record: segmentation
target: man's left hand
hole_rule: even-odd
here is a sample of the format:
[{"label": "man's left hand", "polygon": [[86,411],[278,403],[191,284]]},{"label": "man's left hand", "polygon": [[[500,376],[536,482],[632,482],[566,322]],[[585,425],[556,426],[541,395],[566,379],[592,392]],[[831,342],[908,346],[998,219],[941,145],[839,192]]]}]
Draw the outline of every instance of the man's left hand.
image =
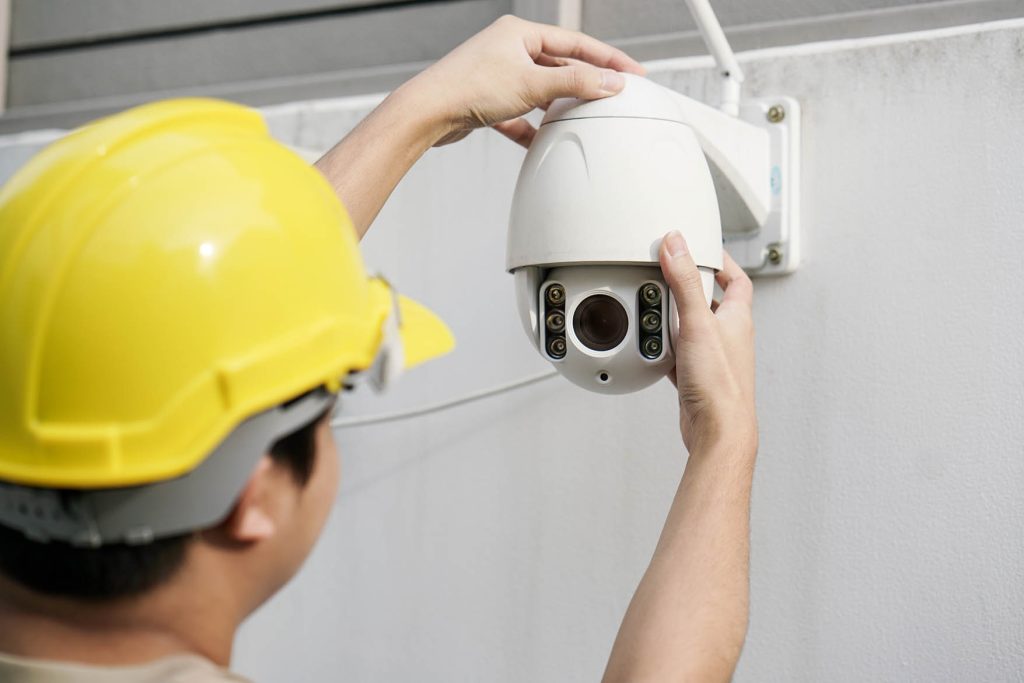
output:
[{"label": "man's left hand", "polygon": [[471,38],[405,85],[441,123],[441,136],[434,144],[441,145],[460,140],[476,128],[491,126],[515,142],[528,147],[536,131],[522,116],[561,97],[596,99],[615,94],[624,87],[621,72],[645,74],[644,67],[623,52],[587,35],[553,26],[531,22],[505,15]]}]

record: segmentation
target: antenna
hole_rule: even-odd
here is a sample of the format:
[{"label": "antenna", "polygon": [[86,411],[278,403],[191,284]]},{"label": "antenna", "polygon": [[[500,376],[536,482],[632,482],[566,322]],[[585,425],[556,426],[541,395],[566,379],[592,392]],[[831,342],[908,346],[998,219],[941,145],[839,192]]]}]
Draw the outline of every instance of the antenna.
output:
[{"label": "antenna", "polygon": [[686,3],[708,49],[714,58],[723,80],[723,89],[721,110],[732,116],[738,116],[741,86],[744,80],[744,75],[738,63],[721,26],[708,0],[686,0]]}]

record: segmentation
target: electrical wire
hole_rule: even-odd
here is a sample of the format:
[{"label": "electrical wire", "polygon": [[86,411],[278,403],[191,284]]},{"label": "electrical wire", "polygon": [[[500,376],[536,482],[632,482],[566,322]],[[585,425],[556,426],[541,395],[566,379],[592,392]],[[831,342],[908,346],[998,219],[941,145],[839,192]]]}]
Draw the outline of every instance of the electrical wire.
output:
[{"label": "electrical wire", "polygon": [[553,371],[543,373],[488,389],[475,392],[453,399],[410,410],[366,416],[346,418],[336,418],[330,422],[330,427],[337,429],[342,429],[400,421],[432,414],[528,386],[551,378],[559,374]]}]

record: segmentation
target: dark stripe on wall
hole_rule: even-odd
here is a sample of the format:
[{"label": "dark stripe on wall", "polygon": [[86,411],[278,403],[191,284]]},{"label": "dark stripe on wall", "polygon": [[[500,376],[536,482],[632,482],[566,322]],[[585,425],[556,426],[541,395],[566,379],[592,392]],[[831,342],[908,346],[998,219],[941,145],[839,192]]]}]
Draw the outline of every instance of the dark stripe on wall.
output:
[{"label": "dark stripe on wall", "polygon": [[321,18],[332,18],[374,12],[382,12],[405,7],[423,5],[456,4],[470,0],[399,0],[385,3],[371,2],[359,5],[319,9],[228,20],[210,24],[174,27],[156,30],[140,31],[128,34],[49,43],[40,43],[24,47],[12,47],[9,53],[10,57],[23,57],[59,53],[64,51],[106,47],[168,38],[193,36],[272,25],[283,25]]}]

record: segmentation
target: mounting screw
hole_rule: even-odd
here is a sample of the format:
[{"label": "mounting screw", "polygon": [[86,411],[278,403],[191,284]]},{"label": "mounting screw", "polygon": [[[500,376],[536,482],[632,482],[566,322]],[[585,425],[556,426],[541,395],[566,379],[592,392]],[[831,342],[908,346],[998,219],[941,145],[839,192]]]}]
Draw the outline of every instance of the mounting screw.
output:
[{"label": "mounting screw", "polygon": [[767,120],[772,123],[779,123],[785,119],[785,108],[781,105],[772,105],[768,110],[766,116]]},{"label": "mounting screw", "polygon": [[780,248],[774,246],[769,248],[768,253],[768,259],[770,263],[774,265],[778,265],[781,263],[783,254]]}]

